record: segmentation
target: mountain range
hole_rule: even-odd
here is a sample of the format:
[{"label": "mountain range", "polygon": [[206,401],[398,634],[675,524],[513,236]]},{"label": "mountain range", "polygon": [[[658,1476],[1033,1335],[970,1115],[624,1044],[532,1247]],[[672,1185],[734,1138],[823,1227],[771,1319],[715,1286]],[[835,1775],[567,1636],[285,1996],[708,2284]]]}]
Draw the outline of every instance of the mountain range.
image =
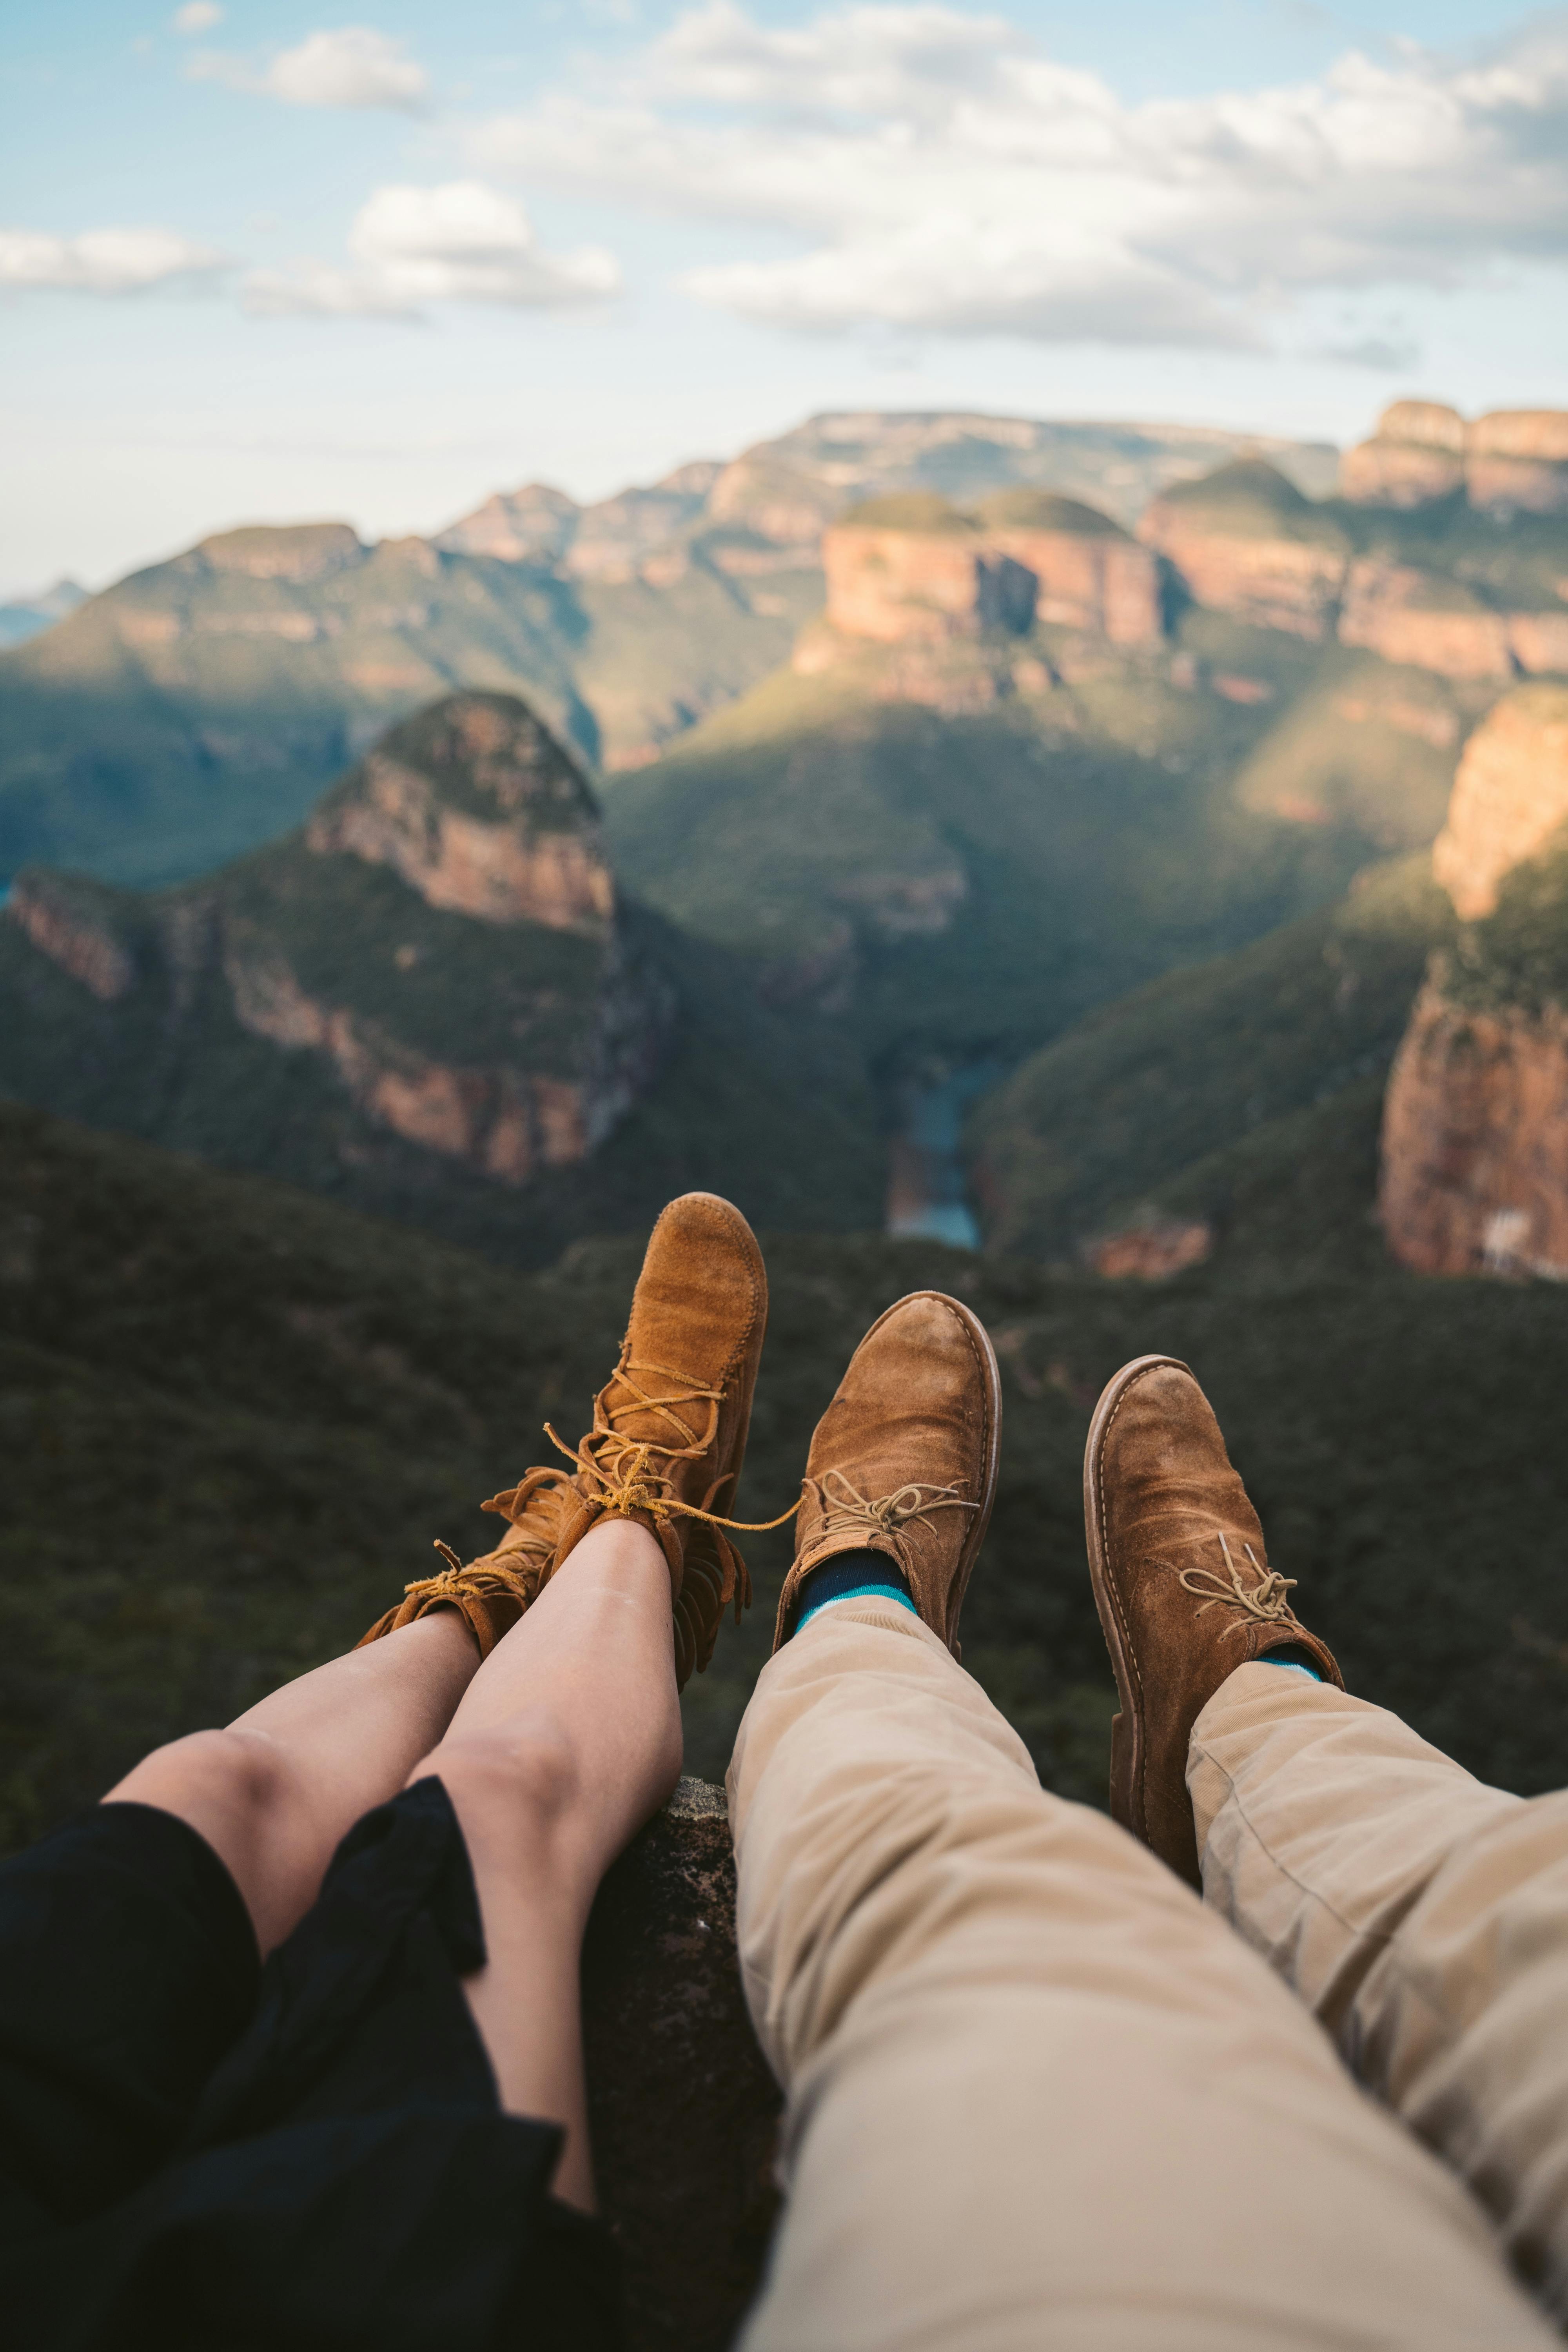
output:
[{"label": "mountain range", "polygon": [[[765,451],[586,511],[540,489],[487,507],[446,538],[366,551],[343,526],[231,534],[184,563],[192,635],[252,646],[238,620],[270,613],[267,677],[300,701],[357,637],[325,626],[332,595],[421,576],[448,594],[477,567],[537,595],[676,596],[746,528],[758,578],[790,579],[825,602],[792,633],[790,657],[645,762],[588,777],[569,724],[494,686],[445,694],[379,736],[323,800],[305,761],[271,751],[307,818],[296,832],[149,894],[79,872],[25,866],[0,930],[0,1084],[31,1102],[320,1188],[536,1265],[577,1233],[633,1223],[683,1181],[734,1192],[762,1222],[856,1228],[879,1221],[895,1133],[932,1087],[982,1095],[969,1147],[983,1230],[1048,1258],[1104,1244],[1104,1263],[1158,1268],[1215,1225],[1208,1207],[1172,1223],[1158,1202],[1194,1168],[1387,1067],[1426,964],[1445,939],[1448,902],[1415,871],[1358,875],[1432,843],[1465,745],[1523,667],[1567,660],[1568,468],[1539,449],[1506,478],[1412,468],[1413,433],[1467,436],[1453,412],[1404,404],[1347,461],[1342,492],[1316,498],[1256,452],[1190,478],[1144,436],[1166,478],[1137,522],[1016,477],[1053,457],[1047,429],[970,419],[824,420]],[[151,614],[183,660],[163,604],[101,598],[16,658]],[[100,837],[92,790],[44,793],[52,824]],[[873,491],[822,522],[830,464]],[[406,628],[433,677],[444,618]],[[164,854],[143,809],[137,857]],[[215,783],[204,823],[243,800]]]},{"label": "mountain range", "polygon": [[[185,877],[288,829],[384,726],[454,687],[522,693],[592,768],[631,768],[786,661],[798,628],[822,603],[819,544],[825,520],[857,498],[908,488],[976,495],[1024,483],[1092,492],[1130,518],[1153,491],[1255,445],[1240,437],[1184,427],[1050,424],[976,415],[827,415],[732,461],[685,467],[661,483],[584,508],[543,485],[498,498],[435,536],[365,544],[341,521],[227,530],[116,584],[47,634],[0,656],[0,878],[39,858],[111,880],[153,885]],[[1329,479],[1333,453],[1313,445],[1258,443],[1310,485]]]},{"label": "mountain range", "polygon": [[[444,1539],[488,1541],[475,1502],[536,1456],[538,1425],[582,1409],[615,1351],[643,1235],[664,1198],[691,1184],[725,1191],[767,1232],[773,1303],[741,1513],[769,1517],[793,1496],[808,1433],[865,1323],[910,1286],[952,1290],[986,1318],[1004,1366],[1004,1485],[965,1622],[965,1661],[1018,1725],[1049,1784],[1090,1800],[1103,1791],[1110,1695],[1081,1559],[1079,1463],[1098,1387],[1131,1353],[1169,1349],[1205,1381],[1282,1562],[1352,1676],[1477,1771],[1524,1790],[1559,1785],[1568,1602],[1547,1575],[1568,1492],[1556,1422],[1568,1240],[1568,437],[1551,416],[1465,421],[1434,404],[1398,404],[1331,484],[1285,452],[1100,447],[1098,480],[997,419],[818,420],[781,475],[758,462],[750,524],[717,512],[726,472],[692,468],[616,516],[531,490],[453,527],[479,543],[364,549],[339,526],[248,535],[97,599],[0,667],[58,678],[51,752],[16,753],[4,803],[20,857],[0,927],[0,1391],[10,1476],[0,1515],[0,1804],[13,1841],[86,1799],[150,1740],[216,1718],[353,1638]],[[585,681],[616,611],[632,644],[703,649],[679,596],[734,597],[790,596],[653,759],[630,725],[612,757]],[[958,1139],[984,1247],[963,1253],[875,1231],[914,1162],[912,1102],[975,1100]],[[717,1772],[762,1656],[788,1536],[755,1538],[758,1611],[685,1695],[690,1766]],[[556,680],[458,670],[477,613]],[[205,711],[207,763],[158,765],[145,745],[186,743],[212,649],[237,666]],[[363,673],[350,743],[335,663],[422,663],[406,689]],[[68,687],[77,643],[121,648],[101,701]],[[1122,500],[1108,469],[1146,467]]]}]

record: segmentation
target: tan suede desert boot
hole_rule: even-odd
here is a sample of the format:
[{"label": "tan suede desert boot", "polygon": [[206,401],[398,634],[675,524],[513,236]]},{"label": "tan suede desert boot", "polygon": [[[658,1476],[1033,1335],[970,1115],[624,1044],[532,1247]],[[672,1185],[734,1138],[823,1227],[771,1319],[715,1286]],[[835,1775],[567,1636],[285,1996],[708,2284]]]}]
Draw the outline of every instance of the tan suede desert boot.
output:
[{"label": "tan suede desert boot", "polygon": [[1185,1772],[1190,1732],[1204,1706],[1237,1665],[1286,1647],[1301,1652],[1327,1682],[1344,1687],[1338,1665],[1324,1643],[1300,1623],[1287,1597],[1295,1581],[1268,1568],[1260,1522],[1231,1464],[1214,1412],[1190,1370],[1176,1359],[1149,1355],[1126,1365],[1105,1389],[1093,1416],[1085,1455],[1084,1492],[1090,1573],[1121,1705],[1112,1725],[1110,1811],[1193,1885],[1202,1884]]},{"label": "tan suede desert boot", "polygon": [[749,1574],[728,1534],[744,1526],[722,1515],[741,1473],[767,1313],[767,1284],[760,1251],[745,1219],[729,1203],[710,1194],[691,1192],[664,1209],[649,1239],[616,1369],[595,1402],[593,1427],[574,1450],[545,1428],[570,1466],[531,1467],[520,1483],[482,1506],[511,1520],[512,1531],[494,1551],[465,1566],[443,1545],[448,1567],[442,1574],[415,1587],[363,1637],[368,1642],[437,1606],[457,1606],[471,1626],[482,1656],[517,1620],[600,1517],[631,1517],[652,1531],[664,1552],[672,1581],[678,1681],[707,1666],[726,1603],[734,1601],[736,1619],[751,1598]]},{"label": "tan suede desert boot", "polygon": [[1002,1400],[996,1361],[985,1328],[966,1306],[942,1294],[927,1291],[910,1295],[887,1310],[863,1339],[812,1439],[797,1521],[795,1558],[780,1596],[774,1651],[794,1630],[804,1579],[826,1560],[843,1552],[867,1550],[885,1554],[902,1570],[919,1615],[957,1657],[959,1612],[990,1517],[997,1475]]}]

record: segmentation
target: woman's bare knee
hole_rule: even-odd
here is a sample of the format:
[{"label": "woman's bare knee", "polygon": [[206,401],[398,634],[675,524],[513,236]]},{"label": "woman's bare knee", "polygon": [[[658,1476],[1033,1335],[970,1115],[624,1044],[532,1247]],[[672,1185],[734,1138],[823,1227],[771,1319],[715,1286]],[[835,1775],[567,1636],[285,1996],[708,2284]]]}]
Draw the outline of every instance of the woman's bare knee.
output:
[{"label": "woman's bare knee", "polygon": [[109,1792],[103,1802],[143,1802],[192,1818],[192,1807],[223,1815],[236,1822],[259,1822],[280,1811],[289,1802],[290,1776],[286,1759],[275,1743],[263,1735],[231,1729],[216,1728],[190,1734],[154,1751]]}]

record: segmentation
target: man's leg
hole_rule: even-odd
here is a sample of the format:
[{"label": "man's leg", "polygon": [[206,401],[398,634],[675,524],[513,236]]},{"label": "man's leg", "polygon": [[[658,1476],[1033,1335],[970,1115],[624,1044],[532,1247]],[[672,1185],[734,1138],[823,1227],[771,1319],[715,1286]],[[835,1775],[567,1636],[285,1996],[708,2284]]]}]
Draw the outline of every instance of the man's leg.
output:
[{"label": "man's leg", "polygon": [[990,1347],[965,1308],[926,1294],[900,1303],[867,1335],[814,1439],[775,1646],[743,1722],[728,1784],[737,1843],[741,1958],[752,2014],[788,2096],[783,2163],[791,2199],[747,2352],[1017,2351],[1049,2345],[1126,2352],[1253,2352],[1273,2347],[1525,2347],[1552,2340],[1504,2270],[1479,2210],[1423,2150],[1355,2089],[1306,2011],[1180,1880],[1103,1816],[1043,1793],[1023,1744],[955,1661],[959,1609],[994,1480],[997,1391]]},{"label": "man's leg", "polygon": [[1568,2309],[1568,1796],[1526,1802],[1480,1785],[1387,1714],[1345,1694],[1334,1657],[1296,1614],[1291,1581],[1268,1562],[1262,1528],[1202,1391],[1184,1364],[1152,1356],[1123,1367],[1100,1400],[1086,1450],[1085,1493],[1091,1574],[1122,1703],[1112,1738],[1111,1812],[1176,1871],[1190,1878],[1326,2026],[1355,2074],[1421,2136],[1475,2191],[1521,2274],[1554,2315]]},{"label": "man's leg", "polygon": [[1256,1663],[1234,1672],[1205,1706],[1193,1731],[1188,1769],[1206,1899],[1258,1950],[1328,2029],[1355,2074],[1452,2166],[1497,2221],[1514,2264],[1558,2320],[1568,2318],[1568,1793],[1524,1801],[1480,1783],[1384,1710],[1300,1675]]},{"label": "man's leg", "polygon": [[1104,1817],[1042,1792],[1022,1744],[932,1633],[892,1600],[841,1601],[807,1622],[764,1669],[742,1727],[729,1781],[739,1868],[739,1930],[748,2002],[788,2100],[783,2166],[790,2200],[747,2352],[875,2352],[921,2345],[993,2352],[1052,2346],[1252,2352],[1260,2347],[1525,2347],[1555,2340],[1507,2275],[1478,2207],[1411,2138],[1356,2090],[1306,2011],[1175,1876]]}]

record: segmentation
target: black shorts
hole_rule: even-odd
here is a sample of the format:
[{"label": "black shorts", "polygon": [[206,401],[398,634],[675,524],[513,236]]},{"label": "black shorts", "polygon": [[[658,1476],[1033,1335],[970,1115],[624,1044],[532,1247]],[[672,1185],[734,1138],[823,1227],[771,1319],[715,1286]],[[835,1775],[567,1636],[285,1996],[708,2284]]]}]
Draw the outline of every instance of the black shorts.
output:
[{"label": "black shorts", "polygon": [[482,1929],[465,1843],[444,1788],[427,1778],[361,1821],[338,1851],[315,1906],[263,1968],[238,1888],[210,1846],[174,1815],[135,1804],[100,1806],[0,1867],[0,2332],[22,2352],[596,2352],[622,2341],[618,2258],[609,2233],[548,2194],[562,2137],[555,2125],[505,2116],[458,1979],[483,1960]]}]

